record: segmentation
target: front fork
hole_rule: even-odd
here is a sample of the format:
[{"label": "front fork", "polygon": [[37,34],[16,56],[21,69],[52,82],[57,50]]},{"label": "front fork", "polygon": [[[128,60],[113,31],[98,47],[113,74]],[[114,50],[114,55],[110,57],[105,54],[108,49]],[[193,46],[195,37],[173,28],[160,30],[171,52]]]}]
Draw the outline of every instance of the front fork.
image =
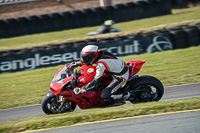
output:
[{"label": "front fork", "polygon": [[56,106],[58,109],[59,111],[61,109],[65,101],[65,98],[61,95],[57,95],[56,98]]}]

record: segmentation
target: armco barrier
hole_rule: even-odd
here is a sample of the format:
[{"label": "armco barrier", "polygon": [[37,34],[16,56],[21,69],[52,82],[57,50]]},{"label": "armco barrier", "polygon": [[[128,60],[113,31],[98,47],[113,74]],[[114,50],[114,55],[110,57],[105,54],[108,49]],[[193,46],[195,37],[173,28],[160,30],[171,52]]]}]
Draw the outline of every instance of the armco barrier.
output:
[{"label": "armco barrier", "polygon": [[51,66],[68,63],[69,62],[80,60],[80,52],[83,47],[87,45],[97,45],[100,49],[104,49],[113,53],[114,55],[121,56],[137,54],[148,52],[163,51],[170,49],[187,48],[185,47],[200,45],[200,25],[196,26],[185,26],[163,30],[159,30],[147,33],[139,33],[125,36],[117,37],[112,37],[99,40],[98,38],[72,42],[53,45],[32,48],[32,49],[13,50],[5,51],[0,52],[0,72],[9,72],[25,70],[29,70],[38,68]]},{"label": "armco barrier", "polygon": [[28,34],[47,32],[53,31],[57,31],[67,29],[84,27],[89,26],[93,26],[102,24],[105,20],[112,19],[116,22],[121,22],[150,17],[162,15],[169,14],[171,13],[171,9],[170,0],[145,0],[141,1],[133,2],[106,6],[80,10],[75,10],[66,12],[47,14],[32,16],[17,18],[10,19],[4,20],[0,20],[0,38],[12,37],[17,36]]}]

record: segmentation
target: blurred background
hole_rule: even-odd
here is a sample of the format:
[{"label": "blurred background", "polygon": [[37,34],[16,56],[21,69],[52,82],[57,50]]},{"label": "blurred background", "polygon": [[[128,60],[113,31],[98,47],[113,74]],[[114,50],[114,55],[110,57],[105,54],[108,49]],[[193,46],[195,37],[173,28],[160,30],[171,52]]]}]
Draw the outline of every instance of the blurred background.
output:
[{"label": "blurred background", "polygon": [[[78,10],[103,6],[111,5],[115,4],[131,2],[136,1],[140,1],[138,0],[6,0],[2,0],[0,4],[1,5],[0,12],[0,19],[4,19],[21,17],[30,16],[36,15],[53,13],[60,12],[70,11],[74,10]],[[182,6],[181,3],[180,1],[180,6]]]},{"label": "blurred background", "polygon": [[162,15],[169,14],[171,13],[171,9],[193,7],[199,5],[199,0],[2,0],[0,3],[0,36],[1,38],[18,36],[23,35],[36,33],[40,33],[53,31],[57,31],[67,29],[84,27],[89,26],[93,26],[102,24],[105,20],[110,19],[114,20],[116,22],[122,22],[144,18]]},{"label": "blurred background", "polygon": [[[200,2],[199,0],[2,0],[0,3],[0,54],[2,55],[0,58],[1,63],[0,72],[24,70],[56,65],[80,59],[78,54],[82,47],[89,44],[97,45],[101,48],[117,46],[126,52],[121,52],[118,48],[113,51],[116,55],[120,56],[150,52],[161,51],[171,49],[175,49],[198,45],[200,41],[199,36],[199,23],[198,6]],[[114,29],[114,32],[124,31],[116,35],[112,34],[101,37],[87,37],[93,31],[103,31],[98,27],[104,25],[102,24],[107,20],[113,20],[113,25],[120,29]],[[165,24],[175,23],[176,22],[183,22],[169,28],[164,26],[153,30],[146,30],[145,33],[133,33],[134,31]],[[164,44],[159,43],[159,46],[150,47],[149,45],[159,41],[164,41]],[[40,63],[42,56],[48,56],[47,63]],[[187,8],[191,10],[182,10]],[[192,22],[184,22],[187,20]],[[66,53],[70,54],[66,57]],[[110,24],[109,28],[113,26]]]},{"label": "blurred background", "polygon": [[[0,11],[0,19],[16,18],[20,17],[31,16],[36,15],[53,13],[69,11],[75,10],[79,10],[84,9],[97,7],[102,6],[112,5],[122,3],[135,2],[141,0],[1,0],[0,5],[1,6]],[[198,4],[199,4],[199,0],[171,0],[172,6],[174,8],[184,8],[188,7],[195,6]]]},{"label": "blurred background", "polygon": [[[80,52],[83,47],[89,44],[97,45],[99,48],[107,50],[118,56],[121,56],[125,61],[137,59],[148,61],[147,62],[140,74],[147,74],[156,76],[163,82],[165,86],[190,83],[196,83],[200,81],[199,65],[200,23],[200,0],[0,0],[0,77],[1,89],[0,102],[1,100],[0,109],[40,103],[42,99],[49,90],[48,88],[53,76],[58,69],[65,64],[80,59]],[[92,36],[87,36],[87,33],[97,30],[107,20],[111,20],[115,21],[114,27],[120,28],[121,32],[111,33]],[[192,64],[185,67],[185,62]]]}]

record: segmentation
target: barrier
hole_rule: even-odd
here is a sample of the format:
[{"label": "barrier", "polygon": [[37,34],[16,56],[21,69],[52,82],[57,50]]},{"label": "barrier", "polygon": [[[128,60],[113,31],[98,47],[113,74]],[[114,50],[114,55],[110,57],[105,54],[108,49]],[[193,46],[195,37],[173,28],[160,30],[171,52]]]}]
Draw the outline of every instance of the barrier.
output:
[{"label": "barrier", "polygon": [[171,9],[170,0],[144,0],[142,1],[132,2],[106,6],[80,10],[76,10],[58,13],[46,14],[39,15],[26,17],[16,18],[4,20],[0,20],[0,38],[12,37],[17,36],[28,34],[40,33],[44,32],[57,31],[67,29],[84,27],[89,26],[93,26],[102,24],[105,20],[111,19],[115,21],[116,22],[121,22],[150,17],[163,15],[171,13]]},{"label": "barrier", "polygon": [[186,34],[187,42],[187,44],[190,44],[192,46],[197,46],[199,44],[200,40],[200,30],[195,26],[187,26],[189,27],[184,27],[183,29]]},{"label": "barrier", "polygon": [[198,0],[171,0],[172,9],[173,8],[186,8],[190,5],[194,6],[200,3],[200,1]]},{"label": "barrier", "polygon": [[183,30],[182,28],[174,28],[176,29],[171,29],[170,32],[172,35],[172,39],[174,46],[175,49],[184,48],[189,47],[187,45],[186,34]]},{"label": "barrier", "polygon": [[105,38],[100,40],[97,38],[85,40],[59,44],[39,47],[37,47],[30,49],[14,50],[4,51],[0,52],[0,72],[10,72],[26,70],[30,70],[43,67],[53,66],[70,62],[80,60],[80,52],[84,46],[89,45],[97,45],[101,49],[107,50],[117,56],[121,56],[137,54],[149,52],[150,53],[158,51],[163,51],[171,49],[175,49],[184,48],[191,46],[196,46],[200,44],[200,24],[195,26],[184,26],[175,28],[160,30],[155,31],[147,33],[139,33],[125,36]]}]

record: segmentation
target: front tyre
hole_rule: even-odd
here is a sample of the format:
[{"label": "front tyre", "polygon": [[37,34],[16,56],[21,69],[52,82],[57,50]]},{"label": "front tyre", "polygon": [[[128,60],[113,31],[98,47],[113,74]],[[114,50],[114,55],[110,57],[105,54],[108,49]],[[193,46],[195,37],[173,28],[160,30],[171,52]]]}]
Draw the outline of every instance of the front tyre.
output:
[{"label": "front tyre", "polygon": [[73,102],[68,100],[65,100],[65,101],[62,105],[61,107],[61,103],[58,103],[57,100],[56,96],[50,91],[50,92],[47,93],[47,94],[43,99],[41,104],[43,112],[46,114],[56,114],[60,113],[71,112],[75,110],[76,106],[77,105]]},{"label": "front tyre", "polygon": [[128,90],[132,91],[130,99],[130,102],[134,103],[137,102],[142,102],[155,101],[159,101],[162,97],[164,93],[164,89],[163,85],[160,80],[152,76],[148,76],[149,75],[145,76],[140,76]]}]

